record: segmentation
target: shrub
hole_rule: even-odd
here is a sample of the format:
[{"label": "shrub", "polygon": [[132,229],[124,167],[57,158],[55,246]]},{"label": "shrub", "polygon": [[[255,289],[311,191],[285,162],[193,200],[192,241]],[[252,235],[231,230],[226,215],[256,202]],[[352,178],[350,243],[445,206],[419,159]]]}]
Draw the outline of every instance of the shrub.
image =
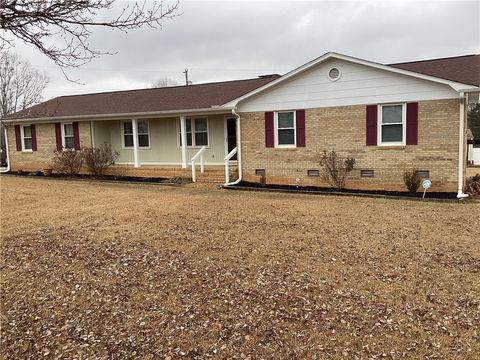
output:
[{"label": "shrub", "polygon": [[404,182],[408,190],[411,194],[415,194],[420,186],[421,182],[417,169],[416,170],[415,168],[410,171],[406,171],[403,176]]},{"label": "shrub", "polygon": [[111,144],[103,144],[96,148],[86,148],[82,149],[82,153],[85,164],[91,173],[97,176],[101,176],[104,175],[105,169],[115,162],[119,155],[118,151],[113,150]]},{"label": "shrub", "polygon": [[74,175],[79,173],[82,166],[83,161],[82,150],[71,150],[55,150],[53,158],[53,169],[57,172],[64,174]]},{"label": "shrub", "polygon": [[465,192],[473,196],[480,196],[480,174],[476,174],[476,175],[472,177],[467,179]]},{"label": "shrub", "polygon": [[352,157],[348,157],[344,158],[340,156],[333,150],[329,152],[323,151],[320,160],[320,166],[322,167],[321,174],[321,178],[328,183],[333,187],[337,189],[344,189],[346,180],[348,174],[353,170],[355,163],[355,159]]},{"label": "shrub", "polygon": [[187,184],[192,182],[192,178],[184,176],[178,176],[170,178],[170,182],[173,183],[183,185]]}]

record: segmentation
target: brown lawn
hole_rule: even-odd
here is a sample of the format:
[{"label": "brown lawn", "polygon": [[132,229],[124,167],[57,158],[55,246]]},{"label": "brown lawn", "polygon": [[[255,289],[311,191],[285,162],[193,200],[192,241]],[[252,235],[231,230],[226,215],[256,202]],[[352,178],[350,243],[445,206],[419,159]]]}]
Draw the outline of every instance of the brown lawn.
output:
[{"label": "brown lawn", "polygon": [[6,359],[73,358],[149,359],[234,358],[240,359],[413,358],[476,359],[480,351],[480,203],[445,203],[250,192],[234,192],[203,186],[167,187],[163,186],[95,183],[22,178],[1,176],[2,289],[1,294],[1,357]]}]

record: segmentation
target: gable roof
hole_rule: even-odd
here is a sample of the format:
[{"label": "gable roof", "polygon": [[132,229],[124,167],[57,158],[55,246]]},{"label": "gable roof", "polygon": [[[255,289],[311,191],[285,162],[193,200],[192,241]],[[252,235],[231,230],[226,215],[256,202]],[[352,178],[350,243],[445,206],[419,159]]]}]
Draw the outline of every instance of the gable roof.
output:
[{"label": "gable roof", "polygon": [[281,75],[269,75],[251,79],[208,83],[195,85],[133,90],[85,94],[81,95],[61,96],[44,102],[16,113],[7,116],[3,119],[34,119],[105,116],[119,114],[152,113],[187,110],[208,110],[222,105],[278,78]]},{"label": "gable roof", "polygon": [[294,77],[308,70],[321,63],[331,59],[338,59],[361,65],[399,74],[434,82],[450,86],[455,91],[476,89],[477,86],[472,86],[472,85],[441,78],[426,74],[416,72],[378,63],[357,58],[332,52],[329,52],[289,72],[271,82],[248,93],[224,105],[227,106],[234,106],[239,102],[256,94]]},{"label": "gable roof", "polygon": [[453,81],[476,86],[480,86],[480,54],[474,55],[467,55],[435,59],[390,64],[390,66],[405,70],[412,71],[423,74],[437,77]]}]

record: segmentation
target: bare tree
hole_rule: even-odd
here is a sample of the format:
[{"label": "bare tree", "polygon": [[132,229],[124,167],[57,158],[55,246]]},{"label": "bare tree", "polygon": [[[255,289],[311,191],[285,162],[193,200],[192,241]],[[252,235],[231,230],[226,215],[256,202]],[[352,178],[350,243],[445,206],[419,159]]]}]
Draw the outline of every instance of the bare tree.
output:
[{"label": "bare tree", "polygon": [[6,52],[0,52],[0,118],[12,113],[22,110],[40,102],[42,98],[42,93],[48,83],[48,78],[46,74],[40,72],[31,66],[31,64],[17,55]]},{"label": "bare tree", "polygon": [[148,88],[161,88],[165,87],[176,86],[180,85],[180,83],[172,79],[167,77],[164,77],[159,79],[154,83],[153,83],[146,87]]},{"label": "bare tree", "polygon": [[[116,29],[126,32],[144,26],[161,27],[163,21],[178,16],[178,2],[166,5],[161,1],[145,1],[134,2],[126,5],[118,16],[102,21],[97,20],[100,14],[105,16],[107,11],[111,11],[116,0],[0,0],[0,26],[5,32],[0,33],[0,43],[13,45],[13,39],[7,37],[7,33],[32,45],[56,63],[62,70],[66,67],[78,67],[101,55],[110,54],[109,52],[92,49],[88,41],[93,29],[101,27]],[[61,36],[61,45],[58,45],[58,36]]]}]

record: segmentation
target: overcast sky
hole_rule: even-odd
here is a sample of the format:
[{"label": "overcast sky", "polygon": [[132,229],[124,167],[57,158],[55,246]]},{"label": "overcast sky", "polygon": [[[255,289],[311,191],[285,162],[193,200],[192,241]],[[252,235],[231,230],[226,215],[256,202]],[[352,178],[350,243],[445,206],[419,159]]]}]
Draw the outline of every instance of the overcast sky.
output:
[{"label": "overcast sky", "polygon": [[[480,1],[448,1],[410,2],[398,1],[374,1],[336,2],[316,1],[305,2],[269,1],[180,1],[181,16],[165,22],[162,29],[144,28],[126,33],[98,28],[89,40],[96,49],[118,53],[97,59],[78,70],[67,70],[70,77],[81,81],[83,85],[70,83],[56,66],[30,46],[18,43],[13,50],[29,60],[33,66],[49,74],[50,82],[45,94],[45,99],[62,95],[138,88],[142,88],[161,78],[167,77],[183,84],[185,80],[182,71],[188,67],[190,80],[197,83],[256,77],[261,74],[284,73],[329,51],[336,52],[382,63],[387,63],[480,53]],[[123,7],[126,1],[119,1],[118,6]]]}]

